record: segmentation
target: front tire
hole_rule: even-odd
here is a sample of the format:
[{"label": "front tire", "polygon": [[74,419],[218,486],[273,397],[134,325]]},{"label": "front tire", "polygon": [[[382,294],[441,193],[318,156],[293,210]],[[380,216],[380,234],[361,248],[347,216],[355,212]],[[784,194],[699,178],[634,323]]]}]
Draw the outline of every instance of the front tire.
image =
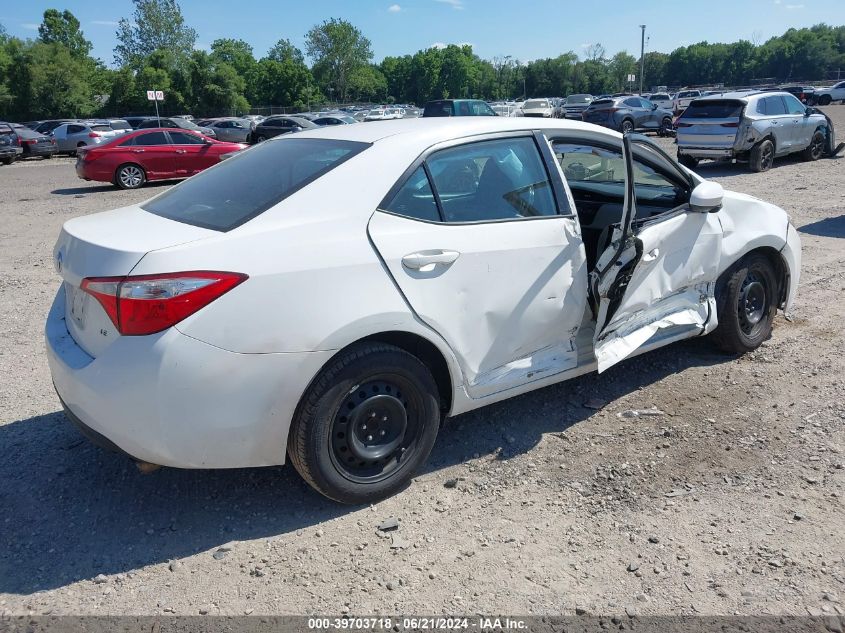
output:
[{"label": "front tire", "polygon": [[823,157],[826,141],[826,137],[821,131],[816,130],[807,148],[801,152],[802,158],[806,161],[816,161]]},{"label": "front tire", "polygon": [[756,349],[771,336],[772,328],[779,291],[776,273],[770,260],[762,254],[750,254],[744,258],[725,274],[716,289],[718,326],[711,335],[713,340],[723,351],[734,354],[742,354]]},{"label": "front tire", "polygon": [[775,151],[774,145],[770,139],[765,139],[752,148],[749,160],[749,166],[752,171],[757,172],[764,172],[769,170],[773,166]]},{"label": "front tire", "polygon": [[353,346],[333,359],[321,372],[306,392],[294,416],[288,438],[287,452],[293,465],[307,483],[323,495],[341,503],[354,504],[371,503],[391,495],[404,487],[431,452],[438,431],[440,418],[438,389],[430,371],[418,358],[395,346],[378,343],[361,343]]},{"label": "front tire", "polygon": [[126,190],[137,189],[144,185],[146,181],[146,174],[141,166],[134,164],[126,164],[119,167],[115,174],[114,182],[120,188]]},{"label": "front tire", "polygon": [[2,163],[7,166],[12,164],[15,160],[15,159],[14,155],[13,157],[4,158],[2,159]]}]

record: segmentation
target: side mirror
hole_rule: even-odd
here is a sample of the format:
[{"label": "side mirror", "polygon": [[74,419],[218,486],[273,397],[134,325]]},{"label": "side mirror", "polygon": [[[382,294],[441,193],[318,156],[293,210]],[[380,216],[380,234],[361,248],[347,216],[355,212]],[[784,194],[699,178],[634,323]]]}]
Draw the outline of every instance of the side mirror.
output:
[{"label": "side mirror", "polygon": [[709,213],[716,212],[721,208],[724,195],[724,188],[719,184],[712,181],[703,181],[693,189],[690,199],[690,207],[692,211],[703,213]]},{"label": "side mirror", "polygon": [[809,106],[805,108],[804,116],[809,116],[816,113],[816,112],[815,108]]},{"label": "side mirror", "polygon": [[652,103],[652,107],[651,108],[652,110],[656,110],[658,108],[658,104],[654,103]]}]

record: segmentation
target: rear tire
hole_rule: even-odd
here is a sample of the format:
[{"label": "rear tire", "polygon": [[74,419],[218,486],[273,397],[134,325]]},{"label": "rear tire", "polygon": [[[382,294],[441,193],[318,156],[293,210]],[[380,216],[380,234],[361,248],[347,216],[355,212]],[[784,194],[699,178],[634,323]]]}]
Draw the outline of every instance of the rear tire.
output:
[{"label": "rear tire", "polygon": [[289,432],[287,450],[291,462],[306,482],[326,497],[345,504],[371,503],[391,495],[403,488],[428,457],[436,439],[440,418],[438,389],[429,369],[416,357],[395,346],[378,343],[361,343],[353,346],[330,361],[307,390],[295,413]]},{"label": "rear tire", "polygon": [[833,98],[829,95],[821,95],[818,99],[818,104],[822,106],[825,106],[831,104]]},{"label": "rear tire", "polygon": [[7,157],[9,158],[4,158],[2,159],[2,163],[5,165],[10,165],[14,162],[15,158],[16,157]]},{"label": "rear tire", "polygon": [[685,167],[689,169],[695,169],[699,163],[699,159],[686,155],[678,154],[678,162]]},{"label": "rear tire", "polygon": [[259,143],[263,142],[268,139],[263,135],[257,135],[259,136],[255,137],[255,143]]},{"label": "rear tire", "polygon": [[765,139],[752,148],[749,160],[749,166],[752,171],[757,172],[763,172],[767,171],[773,166],[775,150],[773,142],[769,139]]},{"label": "rear tire", "polygon": [[745,257],[727,271],[718,284],[716,292],[718,325],[711,335],[713,342],[726,353],[738,354],[753,351],[771,336],[773,320],[776,312],[776,305],[779,292],[776,273],[770,260],[762,254],[754,253]]},{"label": "rear tire", "polygon": [[807,148],[802,151],[801,155],[804,161],[815,161],[820,159],[824,154],[824,150],[827,140],[824,134],[820,130],[816,130]]},{"label": "rear tire", "polygon": [[624,134],[628,134],[633,132],[635,128],[634,129],[634,124],[632,120],[628,119],[624,119],[621,124],[621,132]]},{"label": "rear tire", "polygon": [[115,174],[114,183],[120,188],[126,190],[137,189],[144,185],[146,181],[146,175],[144,169],[138,165],[129,163],[122,165],[116,170]]}]

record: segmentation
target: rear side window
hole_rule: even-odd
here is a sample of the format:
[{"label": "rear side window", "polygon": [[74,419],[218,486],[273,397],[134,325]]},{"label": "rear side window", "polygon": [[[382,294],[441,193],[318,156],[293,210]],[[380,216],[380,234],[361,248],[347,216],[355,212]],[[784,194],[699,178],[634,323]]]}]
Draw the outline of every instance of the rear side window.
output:
[{"label": "rear side window", "polygon": [[143,209],[153,214],[184,223],[219,231],[228,231],[254,218],[281,201],[369,147],[367,143],[325,139],[286,138],[260,144],[225,161],[215,169],[202,172],[183,182],[143,205]]},{"label": "rear side window", "polygon": [[758,103],[757,109],[758,113],[770,116],[783,115],[788,114],[783,99],[779,96],[772,96],[761,99]]},{"label": "rear side window", "polygon": [[443,219],[447,222],[473,222],[557,215],[557,209],[550,182],[541,157],[533,138],[516,138],[478,142],[439,151],[432,155],[427,162],[442,209]]},{"label": "rear side window", "polygon": [[693,101],[680,117],[683,118],[705,118],[712,119],[735,118],[740,117],[744,103],[730,100],[707,100],[705,101]]},{"label": "rear side window", "polygon": [[387,204],[381,205],[384,210],[406,217],[422,220],[433,221],[441,221],[437,205],[431,186],[424,168],[420,165]]},{"label": "rear side window", "polygon": [[187,132],[177,132],[169,132],[169,135],[173,144],[184,145],[204,145],[204,140],[195,134]]}]

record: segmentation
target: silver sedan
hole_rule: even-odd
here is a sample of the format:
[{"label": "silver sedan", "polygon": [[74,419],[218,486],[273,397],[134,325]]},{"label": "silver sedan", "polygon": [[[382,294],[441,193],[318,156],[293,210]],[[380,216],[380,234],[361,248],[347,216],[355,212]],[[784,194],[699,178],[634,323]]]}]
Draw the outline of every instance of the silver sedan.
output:
[{"label": "silver sedan", "polygon": [[229,119],[220,119],[209,123],[206,127],[213,129],[216,134],[216,138],[221,141],[244,143],[247,142],[247,137],[251,130],[251,122],[244,119],[233,118]]}]

